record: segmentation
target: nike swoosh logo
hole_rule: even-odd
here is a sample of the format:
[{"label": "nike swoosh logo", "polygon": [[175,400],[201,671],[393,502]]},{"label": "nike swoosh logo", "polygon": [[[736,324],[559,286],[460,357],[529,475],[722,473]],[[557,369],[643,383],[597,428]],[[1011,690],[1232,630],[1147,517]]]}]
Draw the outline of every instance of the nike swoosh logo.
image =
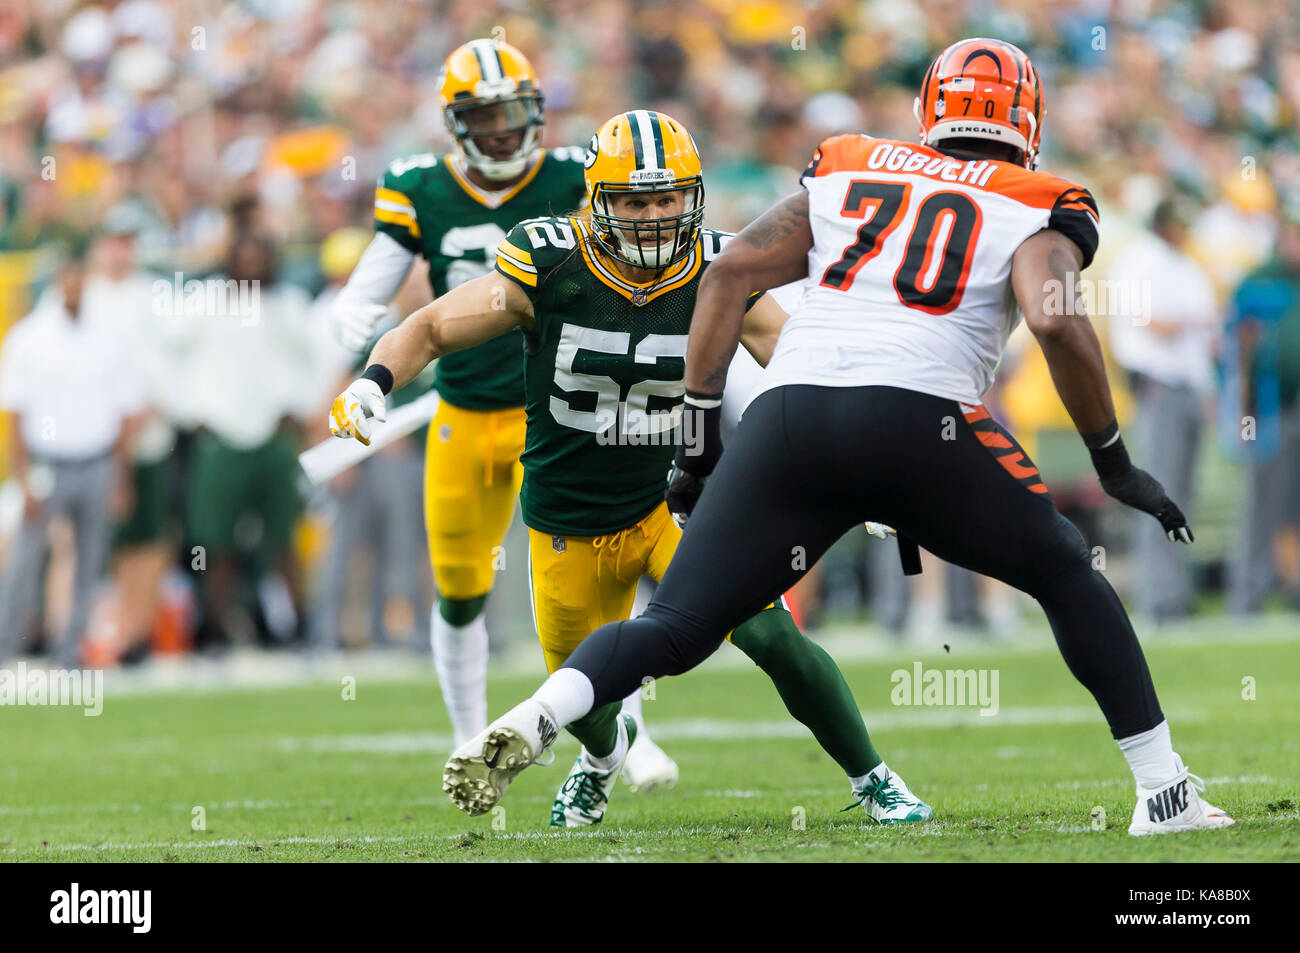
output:
[{"label": "nike swoosh logo", "polygon": [[501,750],[499,747],[492,755],[491,760],[486,757],[484,759],[485,765],[490,769],[495,769]]}]

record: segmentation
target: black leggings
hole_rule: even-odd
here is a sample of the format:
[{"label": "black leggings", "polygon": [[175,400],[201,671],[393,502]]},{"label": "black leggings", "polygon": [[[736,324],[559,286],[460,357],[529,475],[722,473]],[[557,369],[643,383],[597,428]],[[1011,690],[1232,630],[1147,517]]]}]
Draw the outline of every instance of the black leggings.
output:
[{"label": "black leggings", "polygon": [[1080,532],[1055,509],[1036,470],[1015,441],[980,408],[966,415],[958,402],[893,387],[834,388],[791,384],[762,393],[752,404],[698,504],[653,602],[639,619],[605,625],[582,643],[565,664],[583,672],[594,682],[596,706],[622,698],[649,677],[682,674],[715,652],[725,635],[787,590],[844,532],[866,520],[886,523],[944,560],[1003,581],[1034,596],[1044,608],[1067,667],[1097,700],[1116,739],[1147,730],[1164,720],[1143,654],[1118,596],[1092,564]]}]

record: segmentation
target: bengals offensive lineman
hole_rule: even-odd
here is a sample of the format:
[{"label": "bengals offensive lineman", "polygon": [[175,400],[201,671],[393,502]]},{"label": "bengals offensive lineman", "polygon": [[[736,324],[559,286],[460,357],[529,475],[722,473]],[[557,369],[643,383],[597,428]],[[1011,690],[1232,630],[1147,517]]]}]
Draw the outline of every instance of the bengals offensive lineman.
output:
[{"label": "bengals offensive lineman", "polygon": [[[926,73],[916,105],[921,145],[852,134],[823,141],[801,179],[803,187],[737,235],[703,278],[691,326],[686,373],[687,408],[708,438],[694,455],[679,447],[670,502],[693,515],[654,601],[639,619],[603,626],[588,637],[536,694],[490,726],[480,752],[460,751],[458,769],[482,768],[497,794],[542,752],[551,731],[624,694],[643,678],[686,672],[714,652],[725,632],[794,583],[805,570],[790,565],[791,546],[805,546],[810,566],[846,529],[864,520],[883,522],[945,560],[1003,580],[1039,599],[1071,673],[1094,695],[1136,779],[1137,801],[1129,831],[1136,835],[1228,826],[1233,819],[1198,796],[1203,788],[1175,753],[1141,648],[1117,595],[1091,563],[1082,535],[1055,508],[1034,464],[981,405],[1009,334],[1022,315],[1042,347],[1056,386],[1110,495],[1157,518],[1172,541],[1193,542],[1187,520],[1155,479],[1132,465],[1119,433],[1099,344],[1078,303],[1060,296],[1092,259],[1098,243],[1096,203],[1085,188],[1036,170],[1043,112],[1040,76],[1022,50],[996,39],[967,39],[946,48]],[[784,327],[763,381],[728,453],[720,455],[719,404],[749,295],[806,276],[811,284],[803,302]],[[716,571],[743,564],[744,573]]]}]

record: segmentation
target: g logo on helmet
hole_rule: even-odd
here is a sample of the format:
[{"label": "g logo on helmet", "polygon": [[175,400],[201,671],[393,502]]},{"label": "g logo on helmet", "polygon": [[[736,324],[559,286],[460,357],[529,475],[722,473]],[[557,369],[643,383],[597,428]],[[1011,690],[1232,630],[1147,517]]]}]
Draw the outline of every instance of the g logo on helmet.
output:
[{"label": "g logo on helmet", "polygon": [[590,142],[587,148],[584,159],[584,167],[589,170],[596,161],[599,150],[599,143],[598,134],[593,134]]}]

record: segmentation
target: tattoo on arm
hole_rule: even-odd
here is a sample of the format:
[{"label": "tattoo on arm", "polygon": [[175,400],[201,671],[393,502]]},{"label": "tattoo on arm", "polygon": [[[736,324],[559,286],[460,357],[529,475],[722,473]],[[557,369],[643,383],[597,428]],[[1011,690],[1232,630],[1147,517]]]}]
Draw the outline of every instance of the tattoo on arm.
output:
[{"label": "tattoo on arm", "polygon": [[723,392],[729,367],[729,363],[709,371],[705,379],[704,393],[719,394]]},{"label": "tattoo on arm", "polygon": [[768,249],[778,245],[797,233],[810,233],[809,204],[808,193],[802,190],[781,201],[744,229],[736,236],[736,240],[760,249]]},{"label": "tattoo on arm", "polygon": [[1078,281],[1081,261],[1077,247],[1065,236],[1056,235],[1048,257],[1047,265],[1054,281],[1058,282],[1063,289],[1072,286],[1074,290],[1074,309],[1071,313],[1084,316],[1082,287]]}]

